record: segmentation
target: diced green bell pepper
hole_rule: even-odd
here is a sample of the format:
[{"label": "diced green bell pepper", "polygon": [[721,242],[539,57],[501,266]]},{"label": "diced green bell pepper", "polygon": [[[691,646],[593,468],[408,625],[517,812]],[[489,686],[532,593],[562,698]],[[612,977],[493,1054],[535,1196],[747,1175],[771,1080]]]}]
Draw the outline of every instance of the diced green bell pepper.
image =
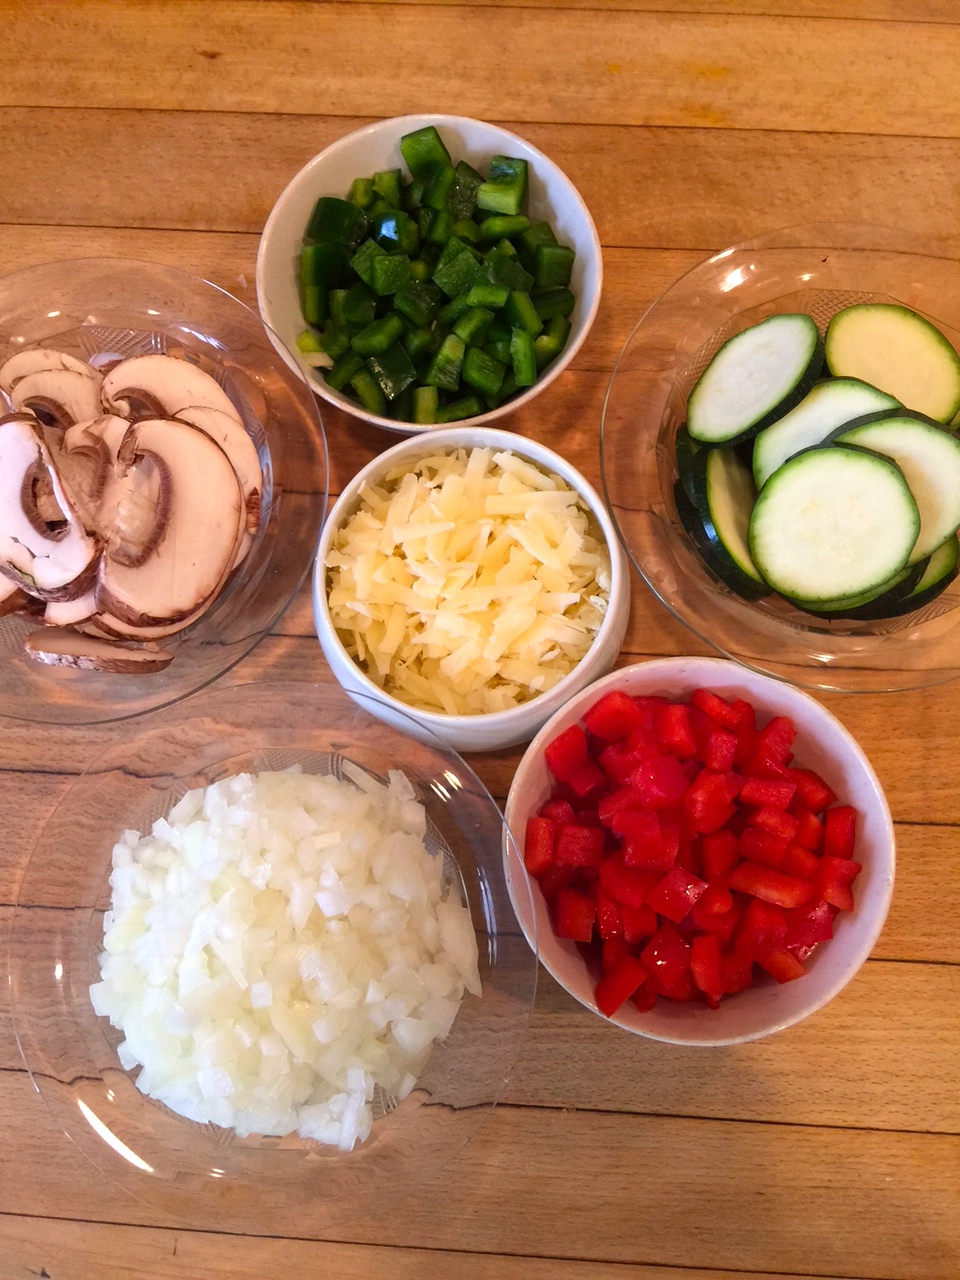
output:
[{"label": "diced green bell pepper", "polygon": [[575,306],[575,296],[569,288],[564,286],[531,294],[531,299],[538,314],[545,323],[550,321],[555,316],[569,316]]},{"label": "diced green bell pepper", "polygon": [[437,423],[445,423],[458,421],[475,416],[483,412],[483,405],[477,396],[472,394],[464,398],[440,406],[435,419]]},{"label": "diced green bell pepper", "polygon": [[393,400],[416,381],[417,375],[415,367],[400,342],[395,342],[381,353],[370,355],[367,359],[367,366],[373,374],[387,399]]},{"label": "diced green bell pepper", "polygon": [[365,409],[369,412],[381,416],[385,415],[387,406],[386,398],[377,381],[369,369],[365,365],[350,379],[349,384],[356,393]]},{"label": "diced green bell pepper", "polygon": [[491,161],[487,179],[477,190],[477,207],[482,210],[498,214],[516,215],[521,213],[527,191],[528,169],[526,159],[503,156],[494,156]]},{"label": "diced green bell pepper", "polygon": [[370,265],[370,286],[379,297],[395,294],[410,278],[410,259],[404,254],[385,254],[373,258]]},{"label": "diced green bell pepper", "polygon": [[569,285],[576,253],[571,247],[559,245],[539,245],[534,254],[534,264],[535,288],[542,290]]},{"label": "diced green bell pepper", "polygon": [[363,356],[383,353],[400,338],[404,331],[403,322],[399,316],[392,312],[387,315],[374,320],[351,338],[351,349]]},{"label": "diced green bell pepper", "polygon": [[321,196],[316,203],[306,230],[306,239],[319,243],[330,243],[353,247],[360,243],[366,231],[367,220],[363,211],[352,201],[330,196]]},{"label": "diced green bell pepper", "polygon": [[479,222],[479,233],[482,240],[493,241],[516,236],[530,226],[529,219],[523,215],[493,215]]},{"label": "diced green bell pepper", "polygon": [[452,187],[447,196],[447,204],[455,219],[463,219],[471,217],[476,207],[477,193],[483,181],[482,175],[466,161],[461,160],[455,167],[455,179]]},{"label": "diced green bell pepper", "polygon": [[459,389],[460,372],[466,349],[465,342],[458,336],[451,333],[444,340],[428,366],[423,378],[424,384],[436,386],[441,389],[454,392]]},{"label": "diced green bell pepper", "polygon": [[543,329],[543,322],[535,308],[529,294],[524,291],[511,291],[503,310],[504,317],[513,329],[522,328],[534,338]]},{"label": "diced green bell pepper", "polygon": [[483,342],[493,318],[493,312],[485,308],[475,307],[470,307],[457,317],[452,327],[452,332],[461,338],[469,347]]},{"label": "diced green bell pepper", "polygon": [[536,381],[536,363],[533,337],[525,329],[517,328],[512,331],[511,338],[511,356],[513,373],[518,387],[528,387],[534,385]]},{"label": "diced green bell pepper", "polygon": [[341,358],[336,361],[332,368],[326,370],[324,376],[328,385],[335,390],[342,391],[356,374],[364,368],[364,358],[354,351],[350,351]]},{"label": "diced green bell pepper", "polygon": [[561,352],[567,341],[571,330],[571,324],[566,317],[558,315],[552,318],[534,341],[535,357],[538,371],[540,371]]},{"label": "diced green bell pepper", "polygon": [[433,280],[449,298],[454,298],[467,291],[474,282],[480,270],[480,265],[471,249],[465,247],[460,253],[437,268],[433,276]]},{"label": "diced green bell pepper", "polygon": [[406,282],[397,292],[394,298],[394,307],[404,315],[416,326],[426,326],[434,319],[444,296],[436,284],[429,280],[424,281],[413,279]]},{"label": "diced green bell pepper", "polygon": [[388,252],[397,252],[404,253],[411,257],[416,257],[420,247],[420,235],[416,220],[403,210],[391,210],[378,215],[372,222],[370,228],[371,234],[380,246]]},{"label": "diced green bell pepper", "polygon": [[462,379],[482,395],[496,395],[500,388],[507,366],[492,357],[479,347],[469,347],[465,354],[461,371]]},{"label": "diced green bell pepper", "polygon": [[403,203],[403,191],[401,170],[396,168],[376,172],[373,176],[373,189],[391,208],[400,209]]},{"label": "diced green bell pepper", "polygon": [[426,425],[436,422],[439,408],[439,392],[437,387],[432,385],[420,385],[413,388],[412,399],[413,421],[419,425]]},{"label": "diced green bell pepper", "polygon": [[437,165],[450,164],[451,160],[450,154],[435,126],[429,125],[404,135],[400,140],[399,147],[404,160],[411,174],[415,179],[426,178]]}]

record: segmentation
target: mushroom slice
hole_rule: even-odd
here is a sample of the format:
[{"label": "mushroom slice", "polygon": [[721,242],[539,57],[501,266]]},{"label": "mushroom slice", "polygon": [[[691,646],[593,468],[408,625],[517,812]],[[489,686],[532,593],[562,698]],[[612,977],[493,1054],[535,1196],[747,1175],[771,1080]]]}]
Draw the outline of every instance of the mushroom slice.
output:
[{"label": "mushroom slice", "polygon": [[46,626],[57,627],[71,627],[90,618],[96,611],[97,607],[95,593],[92,589],[72,600],[47,602],[43,614],[43,621]]},{"label": "mushroom slice", "polygon": [[260,497],[263,481],[262,470],[258,450],[235,414],[228,414],[218,409],[203,405],[190,405],[176,412],[177,419],[189,423],[211,437],[225,452],[233,465],[241,485],[247,512],[247,524],[251,533],[256,532],[259,523]]},{"label": "mushroom slice", "polygon": [[138,403],[147,413],[171,418],[181,416],[181,410],[199,406],[216,409],[231,416],[242,426],[242,419],[232,402],[215,378],[187,360],[161,354],[146,354],[122,361],[107,372],[101,385],[101,398],[104,410],[128,417],[135,416]]},{"label": "mushroom slice", "polygon": [[72,369],[45,369],[21,377],[10,390],[9,397],[15,410],[28,410],[41,420],[57,427],[65,428],[74,423],[92,419],[101,413],[99,381]]},{"label": "mushroom slice", "polygon": [[117,457],[123,439],[131,424],[125,419],[112,415],[101,415],[93,420],[75,423],[66,429],[54,445],[49,441],[57,468],[64,483],[73,496],[76,507],[87,528],[105,534],[100,516],[108,483],[117,470]]},{"label": "mushroom slice", "polygon": [[80,359],[50,348],[33,347],[20,350],[6,360],[0,367],[0,390],[8,394],[16,383],[26,376],[40,372],[72,371],[83,375],[99,385],[101,378],[100,372]]},{"label": "mushroom slice", "polygon": [[[28,593],[46,601],[72,599],[86,591],[92,582],[100,551],[99,540],[87,533],[60,479],[36,423],[17,415],[0,421],[0,571]],[[38,496],[42,493],[53,499],[61,519],[52,522],[42,516],[38,508]]]},{"label": "mushroom slice", "polygon": [[70,627],[45,627],[28,635],[24,641],[25,651],[32,659],[47,664],[121,674],[149,674],[163,669],[172,659],[172,653],[156,645],[126,645],[114,640],[105,640],[82,634]]},{"label": "mushroom slice", "polygon": [[139,555],[132,559],[107,549],[98,566],[96,589],[99,611],[136,626],[157,626],[183,619],[197,610],[219,590],[232,567],[243,527],[244,506],[239,481],[226,454],[210,437],[188,424],[162,419],[146,419],[132,425],[125,437],[118,458],[128,477],[146,465],[154,472],[157,486],[153,531]]}]

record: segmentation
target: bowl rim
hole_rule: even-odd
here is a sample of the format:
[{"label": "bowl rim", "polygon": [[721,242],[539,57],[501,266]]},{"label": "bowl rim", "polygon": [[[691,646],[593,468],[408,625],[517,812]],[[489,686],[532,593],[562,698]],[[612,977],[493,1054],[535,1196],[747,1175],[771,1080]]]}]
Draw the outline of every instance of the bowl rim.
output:
[{"label": "bowl rim", "polygon": [[[608,508],[590,482],[565,458],[540,442],[501,428],[477,426],[472,422],[437,429],[431,434],[417,434],[392,446],[368,462],[345,486],[330,511],[322,529],[313,566],[313,610],[318,639],[333,646],[340,657],[356,675],[355,689],[381,704],[402,712],[439,736],[453,727],[468,726],[490,732],[510,730],[518,721],[544,706],[543,698],[565,704],[575,693],[585,665],[602,651],[602,641],[617,628],[619,611],[630,606],[630,568]],[[572,670],[551,689],[520,705],[502,711],[462,715],[452,715],[418,709],[380,688],[349,656],[330,617],[324,581],[326,556],[334,534],[365,483],[405,456],[431,453],[434,449],[487,446],[511,450],[543,467],[554,469],[583,499],[599,527],[610,552],[611,580],[606,614],[588,650]],[[471,444],[460,437],[479,432],[484,438]]]},{"label": "bowl rim", "polygon": [[[801,1022],[825,1006],[852,980],[869,956],[885,924],[891,903],[896,869],[896,838],[892,815],[882,785],[868,757],[850,730],[810,692],[722,656],[674,656],[649,659],[620,667],[583,689],[554,713],[528,745],[514,773],[504,806],[505,830],[513,831],[513,843],[504,840],[502,852],[507,883],[518,922],[527,939],[530,926],[540,963],[573,999],[600,1018],[626,1031],[656,1041],[694,1048],[720,1047],[760,1040]],[[709,673],[738,676],[741,684],[755,685],[781,704],[786,715],[800,705],[808,709],[818,724],[811,737],[826,727],[844,747],[876,800],[876,816],[882,831],[882,853],[875,916],[858,941],[841,973],[809,1005],[747,1033],[729,1034],[679,1035],[636,1023],[647,1014],[629,1015],[629,1022],[615,1012],[610,1018],[600,1012],[591,993],[584,996],[570,987],[553,955],[564,945],[550,927],[542,927],[537,918],[545,909],[539,887],[524,867],[519,822],[524,816],[520,795],[529,774],[542,759],[545,744],[556,734],[559,722],[577,711],[576,720],[580,721],[584,710],[610,689],[620,687],[642,671],[654,679],[663,672],[663,683],[683,681],[685,676],[709,687]],[[518,880],[524,885],[527,908],[532,905],[532,917],[528,918],[519,895],[515,901],[512,894]]]},{"label": "bowl rim", "polygon": [[562,352],[544,371],[533,386],[496,408],[463,420],[477,426],[491,424],[526,406],[568,367],[590,333],[598,312],[603,286],[603,251],[594,219],[578,188],[560,166],[535,145],[512,130],[481,118],[445,113],[413,113],[374,120],[336,139],[306,162],[288,182],[277,197],[263,226],[258,247],[255,272],[255,287],[259,308],[268,332],[281,357],[314,394],[359,420],[392,433],[427,434],[441,428],[433,424],[420,425],[370,413],[327,385],[322,379],[312,379],[297,356],[280,337],[268,317],[271,311],[266,285],[266,257],[282,216],[281,208],[286,197],[309,183],[314,171],[323,162],[370,136],[399,130],[403,133],[432,124],[438,127],[478,126],[494,131],[500,139],[535,157],[538,170],[549,170],[556,180],[565,186],[583,224],[585,237],[591,248],[596,270],[596,286],[589,301],[584,300],[583,315],[578,334],[572,332]]}]

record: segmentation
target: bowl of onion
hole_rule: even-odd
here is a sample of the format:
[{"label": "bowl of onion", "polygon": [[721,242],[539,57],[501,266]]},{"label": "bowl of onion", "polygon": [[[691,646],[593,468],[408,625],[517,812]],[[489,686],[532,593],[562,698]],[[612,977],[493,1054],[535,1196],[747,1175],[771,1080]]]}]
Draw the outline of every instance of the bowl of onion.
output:
[{"label": "bowl of onion", "polygon": [[498,749],[526,741],[570,697],[613,666],[622,644],[631,601],[627,562],[602,500],[582,475],[553,450],[518,434],[466,424],[408,438],[376,457],[345,486],[322,530],[313,579],[313,608],[318,637],[328,663],[347,692],[363,695],[378,716],[403,723],[410,717],[458,750]]},{"label": "bowl of onion", "polygon": [[504,843],[504,865],[520,923],[551,975],[586,1008],[632,1033],[682,1045],[714,1046],[752,1041],[794,1025],[820,1009],[850,982],[869,956],[885,921],[894,885],[895,849],[893,825],[882,787],[861,748],[840,721],[804,691],[721,658],[662,658],[619,669],[573,697],[543,728],[525,752],[510,789],[504,815],[518,843]]},{"label": "bowl of onion", "polygon": [[0,712],[17,718],[60,723],[89,723],[124,718],[170,703],[206,685],[246,655],[278,619],[308,571],[327,504],[326,439],[315,401],[279,356],[262,322],[245,303],[204,280],[164,265],[120,259],[80,259],[28,268],[0,279],[0,691]]},{"label": "bowl of onion", "polygon": [[14,1024],[25,1064],[56,1121],[93,1162],[132,1192],[187,1220],[233,1210],[261,1221],[297,1206],[328,1225],[418,1188],[467,1142],[496,1104],[518,1054],[534,997],[537,961],[516,928],[500,860],[503,816],[465,762],[438,740],[386,725],[336,687],[265,682],[216,688],[129,724],[68,790],[45,824],[25,872],[12,923],[10,961]]}]

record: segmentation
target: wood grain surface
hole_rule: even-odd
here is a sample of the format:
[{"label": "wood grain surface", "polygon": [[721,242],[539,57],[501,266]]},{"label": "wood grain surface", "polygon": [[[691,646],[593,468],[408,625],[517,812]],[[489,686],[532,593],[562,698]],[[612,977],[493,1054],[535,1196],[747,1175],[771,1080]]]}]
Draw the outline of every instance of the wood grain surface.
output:
[{"label": "wood grain surface", "polygon": [[[529,138],[570,174],[593,213],[604,249],[605,287],[597,321],[568,371],[506,426],[547,442],[598,483],[600,417],[611,368],[638,318],[666,287],[710,253],[777,227],[818,221],[887,223],[932,252],[960,254],[960,9],[954,0],[450,0],[30,0],[0,0],[0,275],[47,261],[105,255],[166,262],[210,280],[253,306],[258,235],[280,190],[314,153],[372,119],[439,110],[494,120]],[[820,698],[864,746],[886,792],[896,827],[898,870],[893,905],[873,954],[851,984],[809,1021],[755,1044],[712,1050],[683,1049],[627,1035],[584,1011],[542,970],[528,1033],[500,1103],[470,1143],[428,1183],[380,1211],[324,1224],[271,1190],[198,1207],[190,1223],[172,1220],[146,1188],[134,1198],[72,1145],[35,1089],[19,1051],[12,1005],[0,1001],[0,1280],[242,1280],[316,1274],[352,1280],[901,1280],[958,1280],[960,1267],[960,691],[952,684],[917,692]],[[0,956],[28,919],[41,946],[44,909],[16,902],[37,835],[80,771],[130,727],[42,728],[5,718],[0,739]],[[224,681],[333,681],[318,649],[306,583],[273,632]],[[619,665],[658,655],[709,652],[634,575],[633,609]],[[323,406],[332,494],[394,439]],[[501,804],[522,751],[474,755],[469,761]],[[81,870],[60,885],[65,903],[80,895]]]}]

